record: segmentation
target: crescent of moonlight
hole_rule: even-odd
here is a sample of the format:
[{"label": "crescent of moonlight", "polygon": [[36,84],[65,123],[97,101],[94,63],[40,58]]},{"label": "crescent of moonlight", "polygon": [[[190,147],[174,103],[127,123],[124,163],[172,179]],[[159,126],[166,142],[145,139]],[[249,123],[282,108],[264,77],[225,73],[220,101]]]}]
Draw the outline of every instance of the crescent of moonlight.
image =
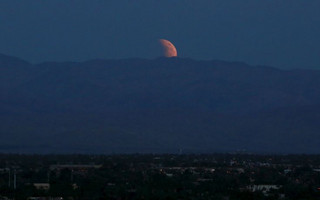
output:
[{"label": "crescent of moonlight", "polygon": [[163,48],[164,52],[164,56],[167,57],[177,57],[177,51],[174,45],[169,41],[165,39],[159,39],[159,41]]}]

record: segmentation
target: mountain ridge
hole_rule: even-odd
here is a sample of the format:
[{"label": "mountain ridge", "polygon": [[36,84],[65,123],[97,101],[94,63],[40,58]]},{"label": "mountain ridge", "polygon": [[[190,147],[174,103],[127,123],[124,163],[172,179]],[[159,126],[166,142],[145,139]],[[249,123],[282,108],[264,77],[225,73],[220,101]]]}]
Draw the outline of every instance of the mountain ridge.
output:
[{"label": "mountain ridge", "polygon": [[284,70],[262,66],[251,66],[241,62],[231,62],[214,60],[208,61],[199,61],[187,58],[170,58],[142,59],[138,58],[109,60],[98,59],[81,62],[48,62],[32,64],[14,57],[0,56],[0,81],[1,85],[0,108],[0,146],[4,147],[3,152],[56,153],[146,153],[177,152],[180,148],[190,153],[195,152],[208,153],[212,152],[244,150],[251,152],[296,153],[319,153],[320,137],[320,118],[319,114],[320,108],[320,70]]}]

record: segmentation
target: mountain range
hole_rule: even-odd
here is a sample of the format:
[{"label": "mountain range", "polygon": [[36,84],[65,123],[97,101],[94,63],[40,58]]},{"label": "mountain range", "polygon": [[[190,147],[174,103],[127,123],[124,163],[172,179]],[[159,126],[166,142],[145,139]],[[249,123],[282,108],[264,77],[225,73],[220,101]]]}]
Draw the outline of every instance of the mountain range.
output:
[{"label": "mountain range", "polygon": [[49,62],[33,64],[18,58],[0,54],[0,152],[28,153],[182,153],[244,152],[253,153],[320,153],[320,70],[282,70],[266,66],[253,66],[240,62],[231,62],[216,60],[202,61],[185,58],[128,59],[110,60],[91,60],[83,62]]}]

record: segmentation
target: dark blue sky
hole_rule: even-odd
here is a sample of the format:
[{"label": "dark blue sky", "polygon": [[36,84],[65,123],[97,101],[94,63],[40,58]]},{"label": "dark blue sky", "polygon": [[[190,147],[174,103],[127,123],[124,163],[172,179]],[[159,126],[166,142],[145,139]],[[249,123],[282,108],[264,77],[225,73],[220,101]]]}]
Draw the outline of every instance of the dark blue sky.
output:
[{"label": "dark blue sky", "polygon": [[162,37],[173,42],[177,48],[179,56],[197,59],[221,59],[229,61],[242,61],[253,64],[269,65],[284,68],[309,68],[320,69],[320,0],[169,0],[52,0],[48,1],[40,0],[0,0],[0,53],[17,56],[32,62],[73,60],[80,61],[96,58],[108,59],[133,57],[152,58],[161,56],[161,49],[156,40]]}]

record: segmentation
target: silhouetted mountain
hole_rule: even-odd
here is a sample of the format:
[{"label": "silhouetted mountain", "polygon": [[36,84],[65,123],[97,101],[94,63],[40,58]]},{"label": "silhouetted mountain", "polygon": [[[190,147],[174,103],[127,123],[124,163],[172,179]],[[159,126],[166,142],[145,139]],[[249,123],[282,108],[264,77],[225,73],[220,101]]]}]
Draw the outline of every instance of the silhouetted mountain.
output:
[{"label": "silhouetted mountain", "polygon": [[186,152],[207,152],[244,150],[252,152],[274,152],[319,153],[320,137],[320,89],[320,71],[312,70],[283,70],[262,66],[250,66],[244,63],[219,61],[198,61],[190,59],[174,58],[105,60],[93,60],[79,63],[75,62],[56,63],[50,62],[34,65],[16,58],[0,55],[1,85],[0,110],[1,128],[0,139],[1,151],[20,152],[61,152],[94,153],[153,152],[178,152],[180,148]]}]

